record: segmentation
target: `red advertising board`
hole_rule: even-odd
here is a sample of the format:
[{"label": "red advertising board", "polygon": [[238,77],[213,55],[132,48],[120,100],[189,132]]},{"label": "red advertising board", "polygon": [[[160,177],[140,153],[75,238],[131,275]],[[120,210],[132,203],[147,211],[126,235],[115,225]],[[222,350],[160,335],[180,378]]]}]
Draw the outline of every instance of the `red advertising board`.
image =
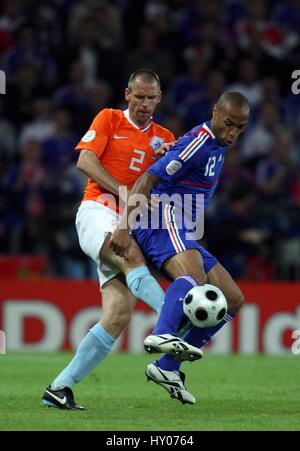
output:
[{"label": "red advertising board", "polygon": [[[50,351],[75,348],[90,326],[99,320],[101,312],[101,298],[97,282],[89,281],[0,279],[0,330],[5,333],[7,352],[27,350]],[[237,352],[250,354],[260,352],[270,354],[291,353],[292,346],[300,335],[300,283],[264,283],[240,282],[239,286],[245,294],[246,302],[238,316],[219,333],[209,347],[211,352],[225,353]],[[138,301],[130,326],[118,341],[116,348],[133,352],[143,352],[143,339],[153,327],[156,317],[148,308]]]}]

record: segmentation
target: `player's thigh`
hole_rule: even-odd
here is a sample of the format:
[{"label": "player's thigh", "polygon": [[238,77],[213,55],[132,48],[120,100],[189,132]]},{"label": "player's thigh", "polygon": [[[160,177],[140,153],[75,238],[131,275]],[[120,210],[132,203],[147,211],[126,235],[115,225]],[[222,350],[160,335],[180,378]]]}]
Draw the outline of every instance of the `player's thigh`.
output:
[{"label": "player's thigh", "polygon": [[130,321],[136,300],[125,284],[120,279],[118,276],[108,281],[101,289],[102,301],[102,315],[100,323],[108,333],[115,337],[117,337],[128,325]]},{"label": "player's thigh", "polygon": [[116,275],[119,269],[126,274],[132,269],[138,266],[145,265],[145,261],[139,247],[134,238],[131,238],[129,247],[126,253],[126,259],[116,256],[113,251],[109,248],[109,244],[111,233],[119,222],[119,215],[109,208],[95,201],[86,201],[81,204],[78,210],[76,218],[76,227],[81,248],[85,253],[95,261],[98,267],[100,284],[102,285],[109,278]]},{"label": "player's thigh", "polygon": [[206,280],[206,276],[204,268],[203,261],[201,254],[198,249],[187,249],[184,251],[176,254],[168,259],[164,262],[163,267],[164,271],[173,279],[175,279],[179,277],[187,274],[193,276],[197,280],[199,284],[203,284]]},{"label": "player's thigh", "polygon": [[100,260],[105,262],[107,264],[113,265],[121,270],[125,275],[132,269],[145,264],[145,260],[141,251],[138,245],[133,237],[130,237],[129,247],[127,248],[125,258],[116,255],[113,251],[109,246],[110,242],[111,233],[109,233],[105,239],[100,251]]},{"label": "player's thigh", "polygon": [[119,215],[109,208],[95,201],[83,201],[79,208],[76,217],[76,227],[80,246],[84,253],[94,260],[99,267],[99,252],[104,243],[108,233],[112,232],[119,222]]},{"label": "player's thigh", "polygon": [[218,287],[223,293],[227,300],[228,304],[229,310],[233,312],[238,312],[243,305],[244,297],[242,292],[231,276],[225,268],[218,262],[207,274],[207,282]]}]

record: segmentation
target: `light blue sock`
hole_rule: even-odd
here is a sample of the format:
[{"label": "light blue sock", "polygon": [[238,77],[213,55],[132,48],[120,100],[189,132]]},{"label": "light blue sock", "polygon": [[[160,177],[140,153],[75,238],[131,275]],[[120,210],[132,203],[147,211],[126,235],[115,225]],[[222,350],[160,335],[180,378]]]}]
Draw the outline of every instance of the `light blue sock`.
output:
[{"label": "light blue sock", "polygon": [[74,357],[67,367],[62,371],[52,383],[51,387],[54,391],[66,386],[72,388],[74,384],[78,382],[82,379],[98,365],[100,361],[102,361],[110,351],[115,341],[113,337],[107,333],[101,325],[97,323],[96,325],[92,327],[85,337],[83,338],[78,347]]},{"label": "light blue sock", "polygon": [[163,290],[155,279],[150,273],[146,266],[141,266],[134,269],[129,272],[126,277],[127,286],[135,296],[151,307],[154,311],[159,312],[161,308],[165,295]]}]

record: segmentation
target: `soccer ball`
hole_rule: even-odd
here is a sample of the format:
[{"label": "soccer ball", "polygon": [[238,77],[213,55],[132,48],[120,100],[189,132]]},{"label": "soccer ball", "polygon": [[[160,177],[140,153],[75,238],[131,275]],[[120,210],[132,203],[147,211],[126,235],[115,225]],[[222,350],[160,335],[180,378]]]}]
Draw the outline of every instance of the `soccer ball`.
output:
[{"label": "soccer ball", "polygon": [[185,314],[189,319],[193,325],[201,328],[212,327],[218,324],[224,317],[227,311],[227,301],[221,290],[215,286],[208,284],[203,284],[205,285],[195,287],[190,290],[185,297],[183,303],[183,309]]}]

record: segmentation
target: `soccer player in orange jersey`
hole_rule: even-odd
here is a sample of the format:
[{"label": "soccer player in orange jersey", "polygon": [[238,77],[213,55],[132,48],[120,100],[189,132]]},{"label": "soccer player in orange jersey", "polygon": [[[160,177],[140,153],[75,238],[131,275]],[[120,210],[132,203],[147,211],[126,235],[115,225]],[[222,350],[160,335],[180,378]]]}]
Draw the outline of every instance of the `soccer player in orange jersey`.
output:
[{"label": "soccer player in orange jersey", "polygon": [[[108,247],[111,234],[118,224],[121,204],[119,197],[119,188],[126,187],[130,190],[137,179],[161,155],[161,145],[174,141],[174,134],[153,121],[152,115],[161,98],[160,82],[158,77],[153,71],[146,69],[139,69],[131,75],[125,93],[125,98],[128,103],[128,109],[124,111],[109,109],[102,110],[95,118],[90,127],[75,149],[80,151],[77,167],[89,177],[82,201],[76,217],[76,224],[80,245],[84,252],[96,262],[102,297],[102,316],[99,323],[94,326],[82,340],[73,359],[44,392],[42,400],[44,404],[63,409],[80,410],[84,408],[75,403],[72,390],[73,385],[84,377],[103,360],[111,349],[116,339],[129,324],[136,298],[140,298],[158,312],[164,297],[164,292],[150,273],[140,250],[132,237],[124,258],[118,256]],[[119,274],[121,270],[126,276],[126,286]]]}]

